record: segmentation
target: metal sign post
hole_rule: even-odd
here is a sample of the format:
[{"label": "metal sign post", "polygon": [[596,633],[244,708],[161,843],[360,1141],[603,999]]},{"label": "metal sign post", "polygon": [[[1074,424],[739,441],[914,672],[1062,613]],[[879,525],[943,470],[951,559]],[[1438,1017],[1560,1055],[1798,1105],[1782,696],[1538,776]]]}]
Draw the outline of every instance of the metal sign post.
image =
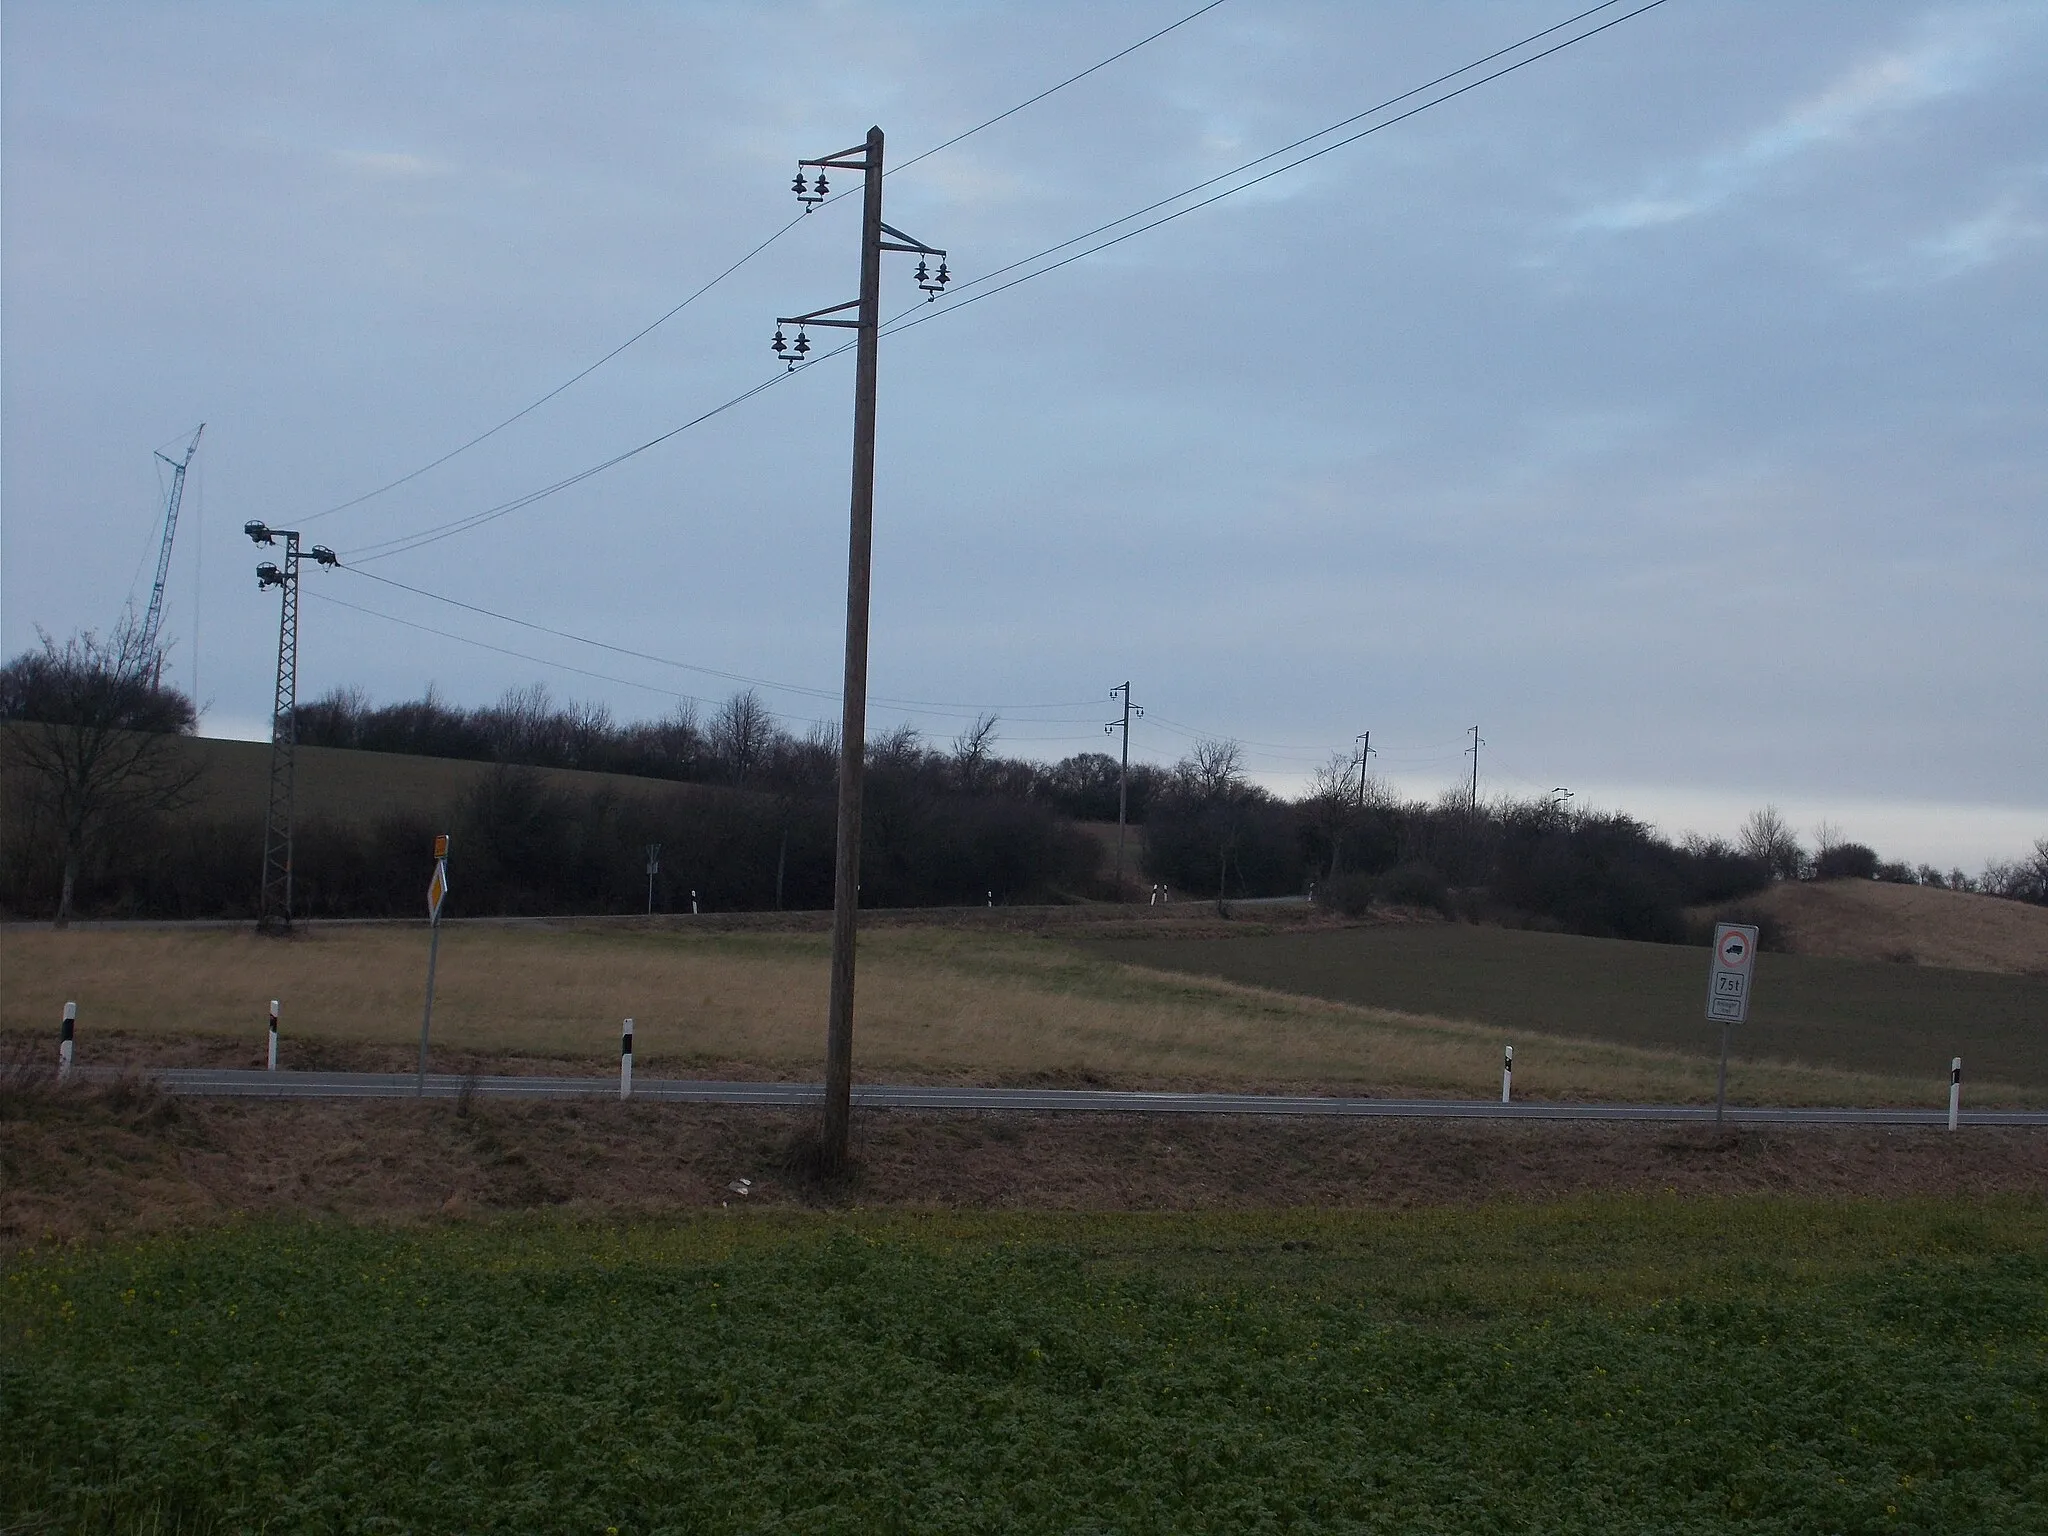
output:
[{"label": "metal sign post", "polygon": [[423,1097],[427,1071],[430,1030],[438,949],[439,921],[448,886],[445,864],[449,842],[448,834],[436,835],[434,850],[436,864],[427,892],[430,920],[430,949],[425,1002],[419,1053],[416,1094]]},{"label": "metal sign post", "polygon": [[1716,1126],[1721,1128],[1725,1119],[1727,1073],[1732,1028],[1746,1019],[1753,979],[1759,929],[1752,925],[1718,923],[1715,930],[1706,1018],[1722,1023],[1721,1046],[1716,1105]]}]

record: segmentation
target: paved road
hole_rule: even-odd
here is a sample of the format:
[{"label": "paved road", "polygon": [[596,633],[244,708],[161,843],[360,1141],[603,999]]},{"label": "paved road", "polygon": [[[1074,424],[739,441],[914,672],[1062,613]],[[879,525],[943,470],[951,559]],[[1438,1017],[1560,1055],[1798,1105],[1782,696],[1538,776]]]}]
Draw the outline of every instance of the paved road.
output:
[{"label": "paved road", "polygon": [[[854,1104],[871,1109],[1427,1119],[1712,1122],[1713,1106],[1694,1105],[1463,1101],[1064,1089],[871,1085],[854,1089]],[[398,1098],[415,1096],[419,1089],[414,1074],[278,1072],[238,1069],[172,1069],[153,1074],[171,1092],[212,1096],[305,1099]],[[636,1079],[633,1095],[638,1100],[790,1108],[817,1105],[823,1093],[817,1084]],[[425,1095],[449,1100],[472,1086],[477,1096],[534,1099],[616,1097],[616,1078],[483,1075],[473,1080],[450,1074],[429,1074]],[[1730,1106],[1729,1119],[1738,1123],[1784,1125],[1944,1125],[1946,1109],[1766,1108]],[[1968,1125],[2048,1126],[2048,1111],[1975,1110],[1961,1116]]]}]

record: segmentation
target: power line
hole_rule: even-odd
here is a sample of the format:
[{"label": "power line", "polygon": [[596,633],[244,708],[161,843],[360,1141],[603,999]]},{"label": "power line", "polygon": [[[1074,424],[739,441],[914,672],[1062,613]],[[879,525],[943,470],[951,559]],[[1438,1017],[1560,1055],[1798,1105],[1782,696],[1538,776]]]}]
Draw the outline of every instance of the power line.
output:
[{"label": "power line", "polygon": [[[952,300],[937,309],[920,315],[914,310],[906,311],[890,323],[890,334],[928,322],[1042,276],[1235,195],[1453,99],[1664,4],[1667,0],[1649,0],[1643,5],[1474,80],[1369,127],[1192,204],[989,289],[963,298],[968,288],[992,278],[996,273],[965,283],[953,291]],[[1274,156],[1268,155],[1154,204],[1147,209],[1115,221],[998,270],[1011,272],[1075,243],[1129,221],[1143,213],[1176,202],[1204,186],[1241,174],[1245,170]],[[1298,141],[1290,149],[1322,137],[1348,124],[1385,109],[1390,101]],[[1558,28],[1554,27],[1488,57],[1499,58]],[[1438,84],[1479,66],[1475,63],[1439,79]],[[1397,102],[1417,93],[1413,90],[1391,100]],[[1604,5],[1582,14],[1578,19],[1608,7]],[[1283,155],[1286,150],[1272,152]]]},{"label": "power line", "polygon": [[[1210,0],[1210,2],[1122,50],[952,138],[903,162],[884,174],[892,175],[944,150],[1106,67],[1220,6],[1226,0]],[[839,196],[850,195],[850,190]]]},{"label": "power line", "polygon": [[[826,700],[836,700],[841,696],[836,691],[789,683],[712,668],[606,642],[477,605],[367,571],[355,570],[354,574],[409,593],[496,620],[611,653],[737,683]],[[968,719],[990,712],[1080,708],[1093,704],[1093,700],[1055,701],[1040,703],[966,703],[869,696],[875,702],[930,713]],[[1038,724],[1093,723],[1039,718],[1025,723]]]},{"label": "power line", "polygon": [[1031,255],[963,282],[950,291],[953,298],[1007,273],[1179,201],[1355,123],[1525,47],[1531,43],[1623,2],[1619,0],[1603,0],[1597,5],[1411,89],[1246,162]]},{"label": "power line", "polygon": [[[1653,0],[1374,125],[1180,209],[987,290],[962,297],[977,284],[1036,261],[1229,178],[1470,71],[1621,2],[1610,0],[1537,32],[1432,81],[1163,200],[955,288],[951,301],[932,309],[921,303],[894,316],[883,329],[889,335],[933,320],[1037,278],[1237,194],[1430,109],[1666,3]],[[353,563],[386,559],[481,526],[576,485],[717,416],[790,377],[852,350],[850,342],[777,374],[684,423],[596,465],[533,492],[464,517],[346,552]]]},{"label": "power line", "polygon": [[[562,394],[696,302],[795,228],[810,210],[806,209],[674,306],[596,360],[515,413],[431,461],[380,486],[300,519],[308,523],[351,508],[422,476],[499,433]],[[1227,2],[1210,0],[1208,4],[1077,73],[892,168],[891,175],[950,148],[1116,62]],[[828,204],[850,194],[850,188],[827,200]]]}]

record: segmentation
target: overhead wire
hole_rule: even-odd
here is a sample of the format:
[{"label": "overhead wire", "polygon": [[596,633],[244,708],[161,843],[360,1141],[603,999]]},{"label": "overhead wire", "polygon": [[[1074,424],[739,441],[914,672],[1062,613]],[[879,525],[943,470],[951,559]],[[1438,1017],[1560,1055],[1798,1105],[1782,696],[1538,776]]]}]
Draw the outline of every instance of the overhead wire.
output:
[{"label": "overhead wire", "polygon": [[[372,572],[356,570],[345,565],[340,569],[384,585],[488,618],[611,653],[737,683],[831,701],[840,700],[841,691],[796,684],[709,667],[603,641],[474,604]],[[1034,703],[974,703],[912,699],[870,694],[869,701],[936,715],[955,715],[966,720],[985,713],[1081,708],[1097,702],[1093,700],[1071,700]],[[1084,723],[1039,717],[1026,722],[1036,724]]]},{"label": "overhead wire", "polygon": [[[539,409],[639,342],[715,288],[794,229],[813,210],[806,208],[684,299],[569,378],[508,417],[424,465],[372,489],[302,518],[306,522],[316,521],[369,501],[424,475],[486,441]],[[892,175],[950,148],[1120,60],[1224,4],[1227,0],[1211,0],[1197,9],[1100,61],[885,171]],[[825,200],[825,207],[851,194],[850,187]]]},{"label": "overhead wire", "polygon": [[[1435,107],[1658,7],[1667,0],[1652,0],[1389,118],[1184,207],[991,288],[970,295],[967,290],[1004,272],[1014,271],[1159,208],[1164,207],[1386,109],[1623,2],[1608,0],[1415,88],[1142,209],[967,282],[937,308],[917,303],[885,322],[881,333],[892,335],[943,317],[1219,202]],[[465,532],[545,499],[645,452],[798,374],[845,354],[856,345],[851,340],[774,375],[696,417],[612,458],[537,490],[473,514],[346,552],[355,562],[386,559]]]},{"label": "overhead wire", "polygon": [[[903,312],[885,328],[884,334],[896,334],[939,318],[1055,271],[1233,196],[1393,126],[1589,38],[1666,3],[1666,0],[1648,0],[1634,9],[1471,81],[1353,134],[1305,154],[1252,178],[1056,261],[1027,272],[995,287],[963,297],[969,285],[956,289],[951,300],[939,308],[920,314],[914,308]],[[1013,270],[1039,260],[1076,242],[1071,240],[1021,260],[1002,270]],[[1214,185],[1217,180],[1227,179],[1273,156],[1268,155],[1201,185]],[[1153,208],[1166,206],[1192,194],[1192,189],[1154,204]],[[1297,145],[1308,143],[1335,131],[1335,127],[1297,141]],[[1141,215],[1129,215],[1108,225],[1098,227],[1097,234]],[[1384,109],[1383,105],[1346,121],[1353,122]],[[1496,58],[1526,44],[1519,44],[1490,56]],[[1449,79],[1467,71],[1461,69],[1442,79]],[[1415,93],[1410,92],[1392,100],[1399,101]],[[1085,234],[1074,239],[1081,240],[1091,238]],[[1600,5],[1594,11],[1608,8]]]}]

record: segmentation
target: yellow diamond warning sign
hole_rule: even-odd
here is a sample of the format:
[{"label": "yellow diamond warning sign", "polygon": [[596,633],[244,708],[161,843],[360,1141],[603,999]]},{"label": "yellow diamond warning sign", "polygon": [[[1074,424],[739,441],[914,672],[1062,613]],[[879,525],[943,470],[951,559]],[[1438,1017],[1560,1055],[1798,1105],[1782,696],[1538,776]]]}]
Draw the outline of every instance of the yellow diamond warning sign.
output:
[{"label": "yellow diamond warning sign", "polygon": [[427,895],[430,919],[437,921],[442,904],[448,889],[445,862],[437,860],[435,870],[429,885]]}]

